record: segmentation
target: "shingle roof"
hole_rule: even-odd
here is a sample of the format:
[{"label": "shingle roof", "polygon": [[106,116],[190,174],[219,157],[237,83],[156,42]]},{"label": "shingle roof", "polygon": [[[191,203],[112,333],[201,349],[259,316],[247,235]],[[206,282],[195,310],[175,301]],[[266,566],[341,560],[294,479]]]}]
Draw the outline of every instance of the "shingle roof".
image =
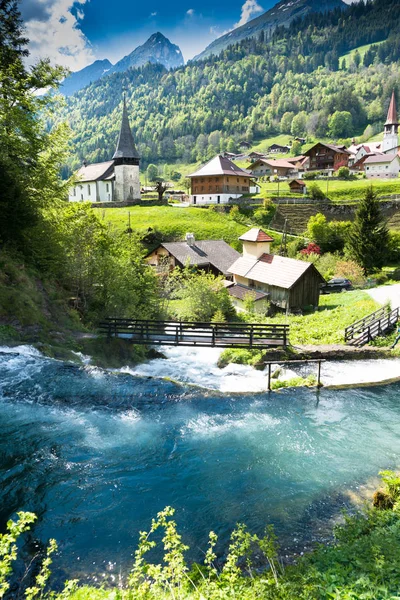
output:
[{"label": "shingle roof", "polygon": [[251,176],[251,173],[238,167],[230,160],[226,158],[219,154],[203,166],[197,171],[187,176],[189,177],[222,175],[223,174],[228,175],[247,176],[247,177]]},{"label": "shingle roof", "polygon": [[376,154],[367,157],[364,164],[372,164],[389,163],[393,161],[398,155],[394,153],[392,154]]},{"label": "shingle roof", "polygon": [[289,169],[294,170],[294,164],[285,159],[266,159],[260,158],[249,166],[249,169],[253,168],[256,165],[260,163],[265,164],[273,168],[285,168]]},{"label": "shingle roof", "polygon": [[114,169],[114,161],[106,161],[108,162],[96,163],[83,166],[79,169],[76,175],[80,182],[87,182],[108,179],[113,175]]},{"label": "shingle roof", "polygon": [[319,142],[316,144],[306,152],[304,154],[308,156],[315,147],[319,145],[326,147],[336,152],[346,154],[351,154],[351,152],[343,147],[335,146],[335,145]]},{"label": "shingle roof", "polygon": [[[241,257],[229,268],[229,272],[233,274],[245,277],[252,280],[272,286],[289,289],[299,280],[308,269],[315,268],[312,263],[275,255],[263,254],[259,259],[247,257]],[[321,282],[324,281],[321,275]]]},{"label": "shingle roof", "polygon": [[236,259],[240,258],[240,253],[235,250],[223,240],[200,240],[195,242],[193,246],[189,246],[187,242],[165,243],[161,244],[177,261],[183,265],[188,263],[192,265],[202,266],[211,265],[224,274],[228,273],[229,268]]},{"label": "shingle roof", "polygon": [[256,290],[240,284],[235,284],[228,288],[229,295],[238,299],[243,300],[247,294],[251,293],[254,297],[254,300],[257,301],[269,297],[270,294]]},{"label": "shingle roof", "polygon": [[135,145],[129,122],[125,99],[124,97],[123,106],[122,121],[116,149],[112,159],[125,158],[132,158],[139,159],[140,157]]},{"label": "shingle roof", "polygon": [[266,232],[259,228],[252,228],[241,236],[240,235],[239,240],[243,241],[258,242],[274,242],[273,238],[269,236]]},{"label": "shingle roof", "polygon": [[385,125],[397,125],[398,123],[397,111],[395,95],[394,89],[393,91],[389,108],[387,118]]}]

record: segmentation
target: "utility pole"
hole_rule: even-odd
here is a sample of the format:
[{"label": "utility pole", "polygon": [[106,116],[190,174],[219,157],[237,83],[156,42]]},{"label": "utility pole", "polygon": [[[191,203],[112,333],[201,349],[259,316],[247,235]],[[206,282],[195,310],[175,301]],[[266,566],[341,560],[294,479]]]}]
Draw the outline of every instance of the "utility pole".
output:
[{"label": "utility pole", "polygon": [[287,219],[286,217],[284,224],[284,228],[282,236],[280,249],[279,254],[281,256],[286,256],[287,254]]}]

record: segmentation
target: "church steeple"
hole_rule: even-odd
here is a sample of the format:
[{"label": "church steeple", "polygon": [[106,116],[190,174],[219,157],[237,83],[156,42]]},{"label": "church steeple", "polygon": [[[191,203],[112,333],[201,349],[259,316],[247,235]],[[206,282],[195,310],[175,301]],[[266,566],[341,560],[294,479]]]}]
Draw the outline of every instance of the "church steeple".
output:
[{"label": "church steeple", "polygon": [[117,144],[116,150],[113,156],[113,160],[127,164],[139,164],[140,157],[135,145],[129,122],[128,114],[126,104],[125,96],[124,95],[123,104],[122,122]]},{"label": "church steeple", "polygon": [[399,125],[397,113],[396,101],[394,89],[393,91],[388,112],[387,118],[384,129],[383,152],[386,153],[393,151],[397,152],[398,144],[398,135]]}]

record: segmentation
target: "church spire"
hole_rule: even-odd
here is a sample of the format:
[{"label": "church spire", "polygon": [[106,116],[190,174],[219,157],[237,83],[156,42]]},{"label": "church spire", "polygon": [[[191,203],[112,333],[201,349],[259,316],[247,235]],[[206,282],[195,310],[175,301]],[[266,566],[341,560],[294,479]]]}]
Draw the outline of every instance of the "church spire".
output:
[{"label": "church spire", "polygon": [[397,114],[397,110],[396,103],[395,94],[394,90],[393,90],[390,104],[387,117],[387,122],[386,120],[385,126],[397,125],[399,124]]},{"label": "church spire", "polygon": [[138,161],[140,157],[136,148],[130,126],[126,104],[125,96],[124,94],[123,103],[122,122],[117,144],[116,150],[113,156],[113,160],[118,159],[134,159]]}]

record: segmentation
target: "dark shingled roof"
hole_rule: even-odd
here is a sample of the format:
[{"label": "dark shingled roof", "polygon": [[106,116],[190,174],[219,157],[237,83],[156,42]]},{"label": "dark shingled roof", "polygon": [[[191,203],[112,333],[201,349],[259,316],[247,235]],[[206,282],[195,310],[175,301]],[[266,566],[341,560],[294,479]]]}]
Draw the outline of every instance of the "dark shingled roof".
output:
[{"label": "dark shingled roof", "polygon": [[189,177],[210,176],[223,175],[233,175],[251,177],[252,174],[238,167],[230,160],[221,155],[218,155],[212,159],[195,172],[187,176]]},{"label": "dark shingled roof", "polygon": [[240,284],[235,284],[228,288],[228,292],[231,296],[236,298],[242,301],[246,296],[246,295],[250,293],[254,296],[254,300],[257,301],[269,297],[269,294],[261,291],[256,290]]},{"label": "dark shingled roof", "polygon": [[113,159],[124,158],[130,158],[139,159],[140,157],[135,145],[129,122],[125,99],[124,97],[123,108],[122,121],[116,150],[113,156]]},{"label": "dark shingled roof", "polygon": [[164,243],[160,245],[167,250],[181,265],[186,265],[188,261],[190,265],[204,266],[211,265],[217,269],[223,274],[227,274],[229,268],[241,255],[223,240],[201,240],[196,242],[191,246],[186,242]]},{"label": "dark shingled roof", "polygon": [[78,181],[78,183],[83,182],[88,182],[109,179],[114,175],[114,165],[113,161],[106,161],[108,162],[96,163],[82,166],[76,174]]}]

